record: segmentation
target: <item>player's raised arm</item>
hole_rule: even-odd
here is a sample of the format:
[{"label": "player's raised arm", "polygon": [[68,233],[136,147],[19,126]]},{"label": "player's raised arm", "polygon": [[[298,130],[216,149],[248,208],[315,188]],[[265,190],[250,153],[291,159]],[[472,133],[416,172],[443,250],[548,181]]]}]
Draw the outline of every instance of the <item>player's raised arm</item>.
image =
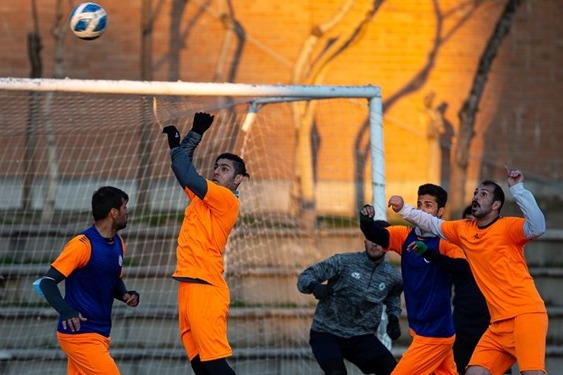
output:
[{"label": "player's raised arm", "polygon": [[192,162],[194,150],[199,144],[203,135],[209,128],[213,122],[214,116],[207,113],[198,112],[194,115],[193,126],[184,139],[180,142],[180,136],[178,130],[173,126],[168,126],[163,129],[163,133],[167,134],[169,144],[172,162],[172,169],[179,183],[183,189],[188,188],[202,200],[207,192],[207,181],[201,176],[200,176]]},{"label": "player's raised arm", "polygon": [[404,199],[400,196],[392,196],[389,201],[388,206],[390,207],[407,221],[421,228],[423,231],[432,233],[445,239],[440,227],[444,220],[441,219],[407,204],[404,204]]},{"label": "player's raised arm", "polygon": [[523,173],[519,170],[506,168],[507,174],[507,182],[510,191],[521,210],[525,218],[524,227],[524,231],[526,238],[531,239],[536,238],[545,233],[546,227],[546,223],[545,218],[532,193],[525,189],[523,185],[524,177]]},{"label": "player's raised arm", "polygon": [[402,209],[404,205],[404,201],[402,197],[403,196],[392,195],[394,196],[391,196],[388,202],[388,207],[392,208],[394,212],[398,212]]},{"label": "player's raised arm", "polygon": [[360,228],[366,238],[373,243],[377,244],[385,249],[389,247],[389,233],[385,227],[388,226],[388,223],[383,221],[374,221],[373,218],[375,215],[375,211],[373,206],[367,204],[362,207],[360,211]]}]

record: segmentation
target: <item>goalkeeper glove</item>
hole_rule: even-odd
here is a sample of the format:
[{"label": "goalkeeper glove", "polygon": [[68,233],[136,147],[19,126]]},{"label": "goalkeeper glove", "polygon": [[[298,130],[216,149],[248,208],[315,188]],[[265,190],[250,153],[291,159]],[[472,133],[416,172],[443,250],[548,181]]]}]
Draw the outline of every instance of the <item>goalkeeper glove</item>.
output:
[{"label": "goalkeeper glove", "polygon": [[401,335],[399,320],[395,315],[388,315],[388,321],[386,329],[386,331],[388,335],[393,341],[398,339]]},{"label": "goalkeeper glove", "polygon": [[416,246],[414,250],[415,250],[416,254],[421,255],[423,255],[428,249],[428,247],[424,242],[420,241],[415,241]]},{"label": "goalkeeper glove", "polygon": [[332,294],[333,290],[331,286],[323,284],[317,284],[313,289],[312,293],[317,300],[322,300],[326,298]]},{"label": "goalkeeper glove", "polygon": [[168,138],[168,140],[169,148],[172,149],[180,146],[180,136],[179,132],[175,126],[171,125],[164,127],[162,132],[163,134],[167,134]]},{"label": "goalkeeper glove", "polygon": [[214,116],[207,113],[199,112],[194,115],[193,125],[191,130],[198,134],[202,135],[208,130],[212,123],[214,118]]}]

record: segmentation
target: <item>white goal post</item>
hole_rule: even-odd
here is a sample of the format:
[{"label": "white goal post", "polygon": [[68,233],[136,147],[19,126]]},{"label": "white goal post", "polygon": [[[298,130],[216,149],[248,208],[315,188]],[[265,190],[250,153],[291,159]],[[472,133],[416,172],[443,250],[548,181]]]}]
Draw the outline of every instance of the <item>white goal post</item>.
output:
[{"label": "white goal post", "polygon": [[[308,336],[315,300],[298,292],[295,285],[297,274],[307,266],[337,252],[363,250],[363,241],[358,226],[358,204],[372,201],[378,219],[386,219],[385,182],[381,88],[374,86],[288,85],[53,79],[0,78],[0,273],[0,317],[6,322],[0,329],[0,357],[13,373],[41,374],[46,366],[64,373],[64,360],[55,339],[56,312],[32,292],[31,283],[48,269],[50,262],[60,253],[65,242],[91,224],[90,201],[93,191],[103,185],[115,185],[130,194],[128,227],[122,231],[127,248],[124,282],[141,293],[141,305],[135,310],[115,303],[111,350],[122,372],[131,375],[161,372],[169,375],[191,373],[178,334],[176,314],[176,285],[169,277],[174,268],[176,239],[187,202],[171,171],[166,138],[161,132],[163,125],[175,124],[183,136],[189,130],[195,112],[215,113],[215,121],[194,153],[194,164],[206,178],[216,156],[225,150],[243,156],[251,177],[241,185],[241,213],[225,253],[226,277],[232,293],[228,336],[234,352],[231,361],[239,374],[314,374],[320,371],[308,347]],[[313,203],[313,217],[304,218],[299,215]]]},{"label": "white goal post", "polygon": [[383,114],[381,92],[380,87],[371,85],[359,86],[301,85],[268,85],[229,83],[215,83],[148,81],[102,80],[48,79],[0,78],[0,90],[36,91],[41,92],[74,92],[108,94],[122,94],[172,96],[212,96],[221,97],[225,96],[248,97],[272,97],[279,101],[285,101],[330,98],[364,98],[368,101],[369,111],[369,121],[372,167],[372,178],[373,202],[378,218],[384,219],[386,209],[385,190],[383,136]]}]

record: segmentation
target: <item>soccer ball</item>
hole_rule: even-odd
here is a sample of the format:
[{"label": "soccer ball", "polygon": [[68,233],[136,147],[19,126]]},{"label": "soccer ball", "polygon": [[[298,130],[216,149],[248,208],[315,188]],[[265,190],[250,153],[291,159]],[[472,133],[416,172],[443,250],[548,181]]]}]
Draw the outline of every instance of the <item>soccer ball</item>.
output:
[{"label": "soccer ball", "polygon": [[107,16],[104,8],[97,4],[92,2],[85,2],[76,6],[72,11],[70,15],[70,28],[77,37],[86,40],[92,40],[98,38],[105,31],[107,24]]}]

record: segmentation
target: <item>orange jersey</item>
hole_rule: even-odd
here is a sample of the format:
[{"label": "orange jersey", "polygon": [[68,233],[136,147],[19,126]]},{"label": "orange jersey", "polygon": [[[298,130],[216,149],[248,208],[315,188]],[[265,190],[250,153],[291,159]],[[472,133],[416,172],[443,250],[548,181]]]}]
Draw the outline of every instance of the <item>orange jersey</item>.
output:
[{"label": "orange jersey", "polygon": [[224,269],[223,254],[230,233],[236,222],[239,210],[239,201],[235,194],[230,190],[207,180],[208,190],[203,200],[198,197],[186,187],[185,191],[191,201],[185,211],[185,215],[178,239],[177,253],[177,265],[172,277],[186,277],[204,280],[215,286],[227,286],[223,276]]},{"label": "orange jersey", "polygon": [[[404,226],[391,226],[386,228],[390,234],[389,239],[389,247],[386,249],[397,252],[400,255],[402,255],[404,242],[407,238],[409,234],[413,229],[412,227]],[[442,254],[447,256],[451,258],[465,258],[463,251],[456,245],[451,244],[446,241],[439,241],[439,247],[437,250]]]},{"label": "orange jersey", "polygon": [[441,230],[447,240],[460,246],[464,251],[478,286],[486,299],[492,322],[503,320],[525,313],[546,312],[545,304],[538,292],[528,269],[524,254],[524,245],[529,241],[525,236],[523,229],[525,219],[514,217],[500,217],[497,221],[485,228],[480,229],[474,221],[468,220],[446,221],[442,223]]}]

